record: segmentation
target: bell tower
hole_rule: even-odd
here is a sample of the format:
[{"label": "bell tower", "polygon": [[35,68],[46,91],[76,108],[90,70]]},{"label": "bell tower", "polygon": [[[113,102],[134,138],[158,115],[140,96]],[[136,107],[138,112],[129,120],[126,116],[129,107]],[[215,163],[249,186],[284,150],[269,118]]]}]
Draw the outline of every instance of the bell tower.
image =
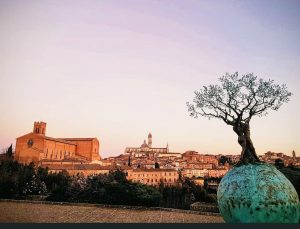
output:
[{"label": "bell tower", "polygon": [[149,148],[152,148],[152,135],[150,132],[148,135],[148,144]]},{"label": "bell tower", "polygon": [[42,122],[34,122],[34,124],[33,133],[38,134],[45,135],[46,131],[46,123],[41,121]]}]

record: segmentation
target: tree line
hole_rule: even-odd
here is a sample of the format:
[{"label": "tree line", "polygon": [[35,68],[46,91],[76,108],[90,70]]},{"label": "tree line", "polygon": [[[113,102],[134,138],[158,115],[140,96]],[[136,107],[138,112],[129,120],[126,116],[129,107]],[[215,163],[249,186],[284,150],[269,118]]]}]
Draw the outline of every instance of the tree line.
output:
[{"label": "tree line", "polygon": [[47,168],[35,167],[33,163],[26,165],[21,164],[13,160],[0,160],[0,198],[25,199],[33,195],[37,195],[44,196],[47,201],[79,202],[86,203],[94,203],[116,205],[129,205],[136,206],[177,208],[184,209],[189,209],[191,204],[198,201],[202,202],[215,203],[217,202],[215,193],[210,193],[202,187],[197,185],[192,181],[188,179],[184,179],[178,185],[169,187],[162,184],[158,187],[150,186],[130,181],[126,179],[126,175],[122,170],[111,171],[107,174],[92,175],[85,177],[81,174],[71,176],[66,170],[58,173],[50,173]]}]

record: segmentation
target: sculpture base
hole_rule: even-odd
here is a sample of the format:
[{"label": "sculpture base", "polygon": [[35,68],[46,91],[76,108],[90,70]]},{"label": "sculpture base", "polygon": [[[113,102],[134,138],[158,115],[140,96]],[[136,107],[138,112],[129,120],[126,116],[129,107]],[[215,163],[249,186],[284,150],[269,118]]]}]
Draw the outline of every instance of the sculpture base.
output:
[{"label": "sculpture base", "polygon": [[220,183],[217,194],[218,198],[218,203],[220,211],[225,221],[229,223],[258,223],[262,222],[269,223],[298,223],[300,219],[300,208],[299,199],[296,190],[288,179],[272,165],[268,164],[252,164],[236,167],[229,171],[223,178]]}]

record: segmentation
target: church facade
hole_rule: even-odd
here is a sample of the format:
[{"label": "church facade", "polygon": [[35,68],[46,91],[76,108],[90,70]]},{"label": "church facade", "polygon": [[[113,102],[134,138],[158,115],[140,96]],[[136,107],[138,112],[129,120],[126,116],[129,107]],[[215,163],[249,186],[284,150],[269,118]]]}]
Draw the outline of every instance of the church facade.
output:
[{"label": "church facade", "polygon": [[21,163],[27,163],[33,162],[40,165],[46,164],[67,163],[75,162],[80,163],[91,163],[96,161],[100,161],[99,148],[100,144],[97,138],[54,138],[46,136],[46,122],[34,122],[33,132],[27,134],[17,138],[16,141],[15,158]]}]

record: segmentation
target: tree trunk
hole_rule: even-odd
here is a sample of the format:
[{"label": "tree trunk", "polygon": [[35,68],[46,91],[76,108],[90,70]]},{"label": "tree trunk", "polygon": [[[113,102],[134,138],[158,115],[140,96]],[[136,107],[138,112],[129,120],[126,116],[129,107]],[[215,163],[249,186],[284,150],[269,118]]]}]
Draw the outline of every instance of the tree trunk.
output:
[{"label": "tree trunk", "polygon": [[240,161],[239,160],[238,165],[250,164],[254,164],[255,163],[260,162],[260,161],[257,155],[251,139],[250,136],[250,127],[248,123],[240,123],[242,122],[238,123],[233,127],[234,132],[235,131],[238,136],[238,143],[241,145],[242,149]]}]

